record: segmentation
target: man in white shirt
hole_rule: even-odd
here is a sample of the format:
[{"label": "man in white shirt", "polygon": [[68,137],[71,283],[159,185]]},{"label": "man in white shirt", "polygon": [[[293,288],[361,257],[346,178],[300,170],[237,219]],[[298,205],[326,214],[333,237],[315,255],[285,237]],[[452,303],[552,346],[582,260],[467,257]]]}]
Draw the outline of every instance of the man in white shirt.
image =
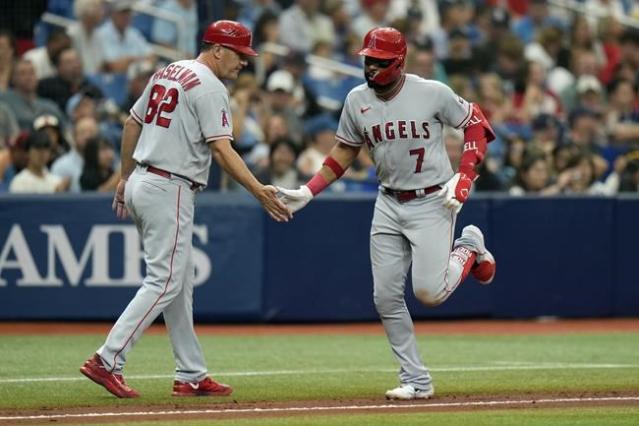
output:
[{"label": "man in white shirt", "polygon": [[30,50],[24,54],[23,58],[31,62],[35,66],[36,75],[38,80],[56,75],[56,70],[52,59],[61,51],[71,46],[71,40],[64,30],[55,30],[50,33],[47,39],[46,45],[41,47],[35,48]]},{"label": "man in white shirt", "polygon": [[135,28],[131,27],[131,13],[133,2],[130,0],[116,0],[112,4],[111,18],[96,31],[102,45],[106,69],[111,72],[120,73],[126,72],[129,66],[136,61],[147,60],[151,62],[155,62],[155,57],[149,44],[142,34]]},{"label": "man in white shirt", "polygon": [[79,21],[72,24],[67,31],[72,40],[73,46],[78,52],[82,61],[84,72],[89,75],[99,73],[102,69],[104,62],[104,56],[100,39],[96,31],[104,16],[104,4],[103,0],[75,0],[74,9],[75,15]]},{"label": "man in white shirt", "polygon": [[9,187],[9,192],[14,193],[52,193],[64,191],[68,188],[69,180],[61,178],[50,173],[47,168],[46,165],[51,155],[51,143],[46,133],[42,132],[34,132],[27,141],[28,157],[27,166],[13,178]]}]

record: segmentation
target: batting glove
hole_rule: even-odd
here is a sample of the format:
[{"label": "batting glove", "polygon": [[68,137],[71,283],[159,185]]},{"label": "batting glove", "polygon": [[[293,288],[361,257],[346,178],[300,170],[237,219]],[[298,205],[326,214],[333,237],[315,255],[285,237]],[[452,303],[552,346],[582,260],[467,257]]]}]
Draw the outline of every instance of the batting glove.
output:
[{"label": "batting glove", "polygon": [[293,213],[301,209],[313,199],[313,195],[309,188],[305,185],[301,185],[297,190],[287,189],[277,187],[278,191],[277,195],[280,200],[284,202],[292,213]]},{"label": "batting glove", "polygon": [[471,178],[464,173],[456,173],[443,187],[438,193],[439,196],[443,197],[443,205],[458,214],[461,209],[464,202],[468,199],[473,181]]}]

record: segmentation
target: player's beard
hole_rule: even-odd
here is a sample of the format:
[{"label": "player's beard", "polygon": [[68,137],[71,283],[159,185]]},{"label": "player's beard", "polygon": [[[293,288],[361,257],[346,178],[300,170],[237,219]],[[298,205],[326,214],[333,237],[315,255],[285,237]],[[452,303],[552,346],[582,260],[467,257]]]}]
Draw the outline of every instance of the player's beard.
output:
[{"label": "player's beard", "polygon": [[395,83],[395,81],[391,81],[390,83],[384,85],[377,83],[373,81],[373,77],[370,76],[369,73],[365,73],[365,77],[368,87],[374,89],[375,91],[382,92],[386,91],[387,89]]}]

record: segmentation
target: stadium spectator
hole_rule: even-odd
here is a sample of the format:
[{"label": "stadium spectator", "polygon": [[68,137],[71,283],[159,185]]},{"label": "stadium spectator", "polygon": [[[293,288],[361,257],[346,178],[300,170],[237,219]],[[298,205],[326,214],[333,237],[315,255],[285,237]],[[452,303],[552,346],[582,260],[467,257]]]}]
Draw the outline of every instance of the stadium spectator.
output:
[{"label": "stadium spectator", "polygon": [[390,6],[389,17],[391,21],[404,18],[411,20],[413,17],[418,18],[419,25],[416,32],[419,34],[419,39],[430,36],[440,28],[440,14],[437,2],[429,0],[392,0]]},{"label": "stadium spectator", "polygon": [[295,146],[290,140],[284,139],[277,139],[270,147],[268,166],[255,176],[263,183],[285,188],[296,188],[301,182],[299,174],[296,168],[296,162],[297,154]]},{"label": "stadium spectator", "polygon": [[536,116],[543,113],[561,116],[563,112],[560,102],[556,95],[549,90],[545,85],[546,79],[546,73],[543,65],[537,62],[527,62],[522,74],[517,83],[513,97],[513,118],[520,123],[529,123]]},{"label": "stadium spectator", "polygon": [[111,192],[115,190],[120,178],[120,172],[113,170],[114,158],[115,153],[113,147],[108,140],[99,136],[88,139],[84,151],[84,166],[80,180],[80,184],[82,191],[88,191]]},{"label": "stadium spectator", "polygon": [[577,108],[570,113],[569,120],[569,126],[568,141],[583,150],[594,153],[598,153],[601,147],[607,146],[608,142],[605,133],[605,127],[603,124],[601,114],[586,108]]},{"label": "stadium spectator", "polygon": [[[572,82],[564,87],[558,94],[562,104],[566,111],[570,111],[578,106],[580,101],[577,85],[582,78],[587,76],[596,78],[599,73],[601,66],[594,52],[587,50],[573,50],[571,58],[571,63],[570,70],[573,76]],[[592,87],[592,79],[587,78],[587,86]],[[586,83],[582,82],[582,90]]]},{"label": "stadium spectator", "polygon": [[500,45],[505,37],[514,37],[509,31],[510,18],[506,10],[498,7],[487,7],[490,12],[489,17],[480,22],[480,26],[484,27],[482,30],[484,36],[482,40],[474,50],[474,60],[479,69],[483,72],[495,71]]},{"label": "stadium spectator", "polygon": [[64,123],[63,114],[54,102],[37,96],[36,90],[38,82],[33,64],[29,61],[23,59],[16,62],[12,78],[12,89],[3,94],[0,94],[0,101],[4,101],[14,113],[20,129],[27,130],[31,130],[34,121],[38,116],[48,114],[56,116],[61,123]]},{"label": "stadium spectator", "polygon": [[196,39],[197,39],[198,21],[197,7],[194,0],[166,0],[158,5],[158,10],[174,16],[178,21],[177,24],[173,21],[169,21],[159,18],[155,18],[152,29],[152,38],[156,43],[177,49],[183,54],[185,58],[194,58],[197,52]]},{"label": "stadium spectator", "polygon": [[639,194],[639,151],[634,151],[618,158],[616,165],[621,174],[620,192],[629,192]]},{"label": "stadium spectator", "polygon": [[11,32],[0,28],[0,93],[5,92],[9,87],[12,71],[14,66],[16,53],[15,46],[15,39]]},{"label": "stadium spectator", "polygon": [[629,65],[634,71],[634,77],[629,78],[630,81],[639,82],[639,29],[635,28],[629,28],[624,31],[619,40],[621,50],[620,59],[620,63]]},{"label": "stadium spectator", "polygon": [[[264,134],[264,138],[261,142],[254,146],[252,150],[244,158],[247,164],[257,173],[261,173],[268,167],[271,147],[277,140],[288,139],[289,132],[288,128],[288,124],[284,115],[277,113],[273,113],[267,117],[263,128]],[[295,147],[296,154],[298,151],[298,145],[291,141]]]},{"label": "stadium spectator", "polygon": [[255,23],[254,37],[253,44],[255,50],[259,52],[259,56],[255,58],[253,64],[255,68],[255,73],[257,81],[262,85],[266,79],[266,76],[276,70],[278,58],[274,53],[269,51],[264,48],[265,44],[270,43],[279,43],[279,33],[278,16],[267,9],[259,17]]},{"label": "stadium spectator", "polygon": [[531,124],[532,132],[532,138],[529,144],[529,147],[543,154],[548,162],[548,166],[552,168],[554,151],[560,140],[560,124],[554,116],[549,114],[541,114],[534,118]]},{"label": "stadium spectator", "polygon": [[305,177],[312,176],[322,168],[322,164],[331,150],[335,143],[335,134],[337,130],[337,122],[334,118],[327,114],[323,114],[310,119],[305,126],[305,133],[312,139],[309,145],[300,155],[296,164],[301,176]]},{"label": "stadium spectator", "polygon": [[37,91],[39,96],[49,99],[55,102],[61,110],[64,110],[68,101],[73,95],[82,91],[97,99],[103,97],[102,91],[85,77],[82,66],[82,63],[76,50],[72,48],[67,48],[59,52],[54,58],[54,62],[57,72],[55,76],[40,80]]},{"label": "stadium spectator", "polygon": [[595,35],[595,27],[590,25],[587,19],[584,15],[575,15],[572,21],[572,25],[570,31],[569,44],[571,51],[585,51],[593,53],[599,68],[605,63],[605,57],[602,44]]},{"label": "stadium spectator", "polygon": [[595,156],[589,153],[582,153],[574,157],[569,166],[569,170],[563,173],[569,174],[570,178],[565,188],[566,193],[586,194],[595,195],[615,195],[618,191],[620,182],[619,167],[622,163],[618,162],[617,167],[607,178],[604,182],[596,181],[596,175]]},{"label": "stadium spectator", "polygon": [[449,45],[449,33],[455,29],[461,29],[465,31],[471,31],[468,25],[474,14],[474,9],[472,3],[467,0],[446,0],[440,3],[441,17],[442,15],[441,27],[436,30],[431,36],[434,43],[434,49],[437,59],[442,60],[448,58],[451,49]]},{"label": "stadium spectator", "polygon": [[65,138],[59,121],[54,115],[43,115],[36,118],[33,123],[33,130],[37,132],[42,132],[46,133],[51,144],[50,150],[51,154],[46,166],[50,166],[55,160],[68,151],[69,147],[68,143]]},{"label": "stadium spectator", "polygon": [[3,102],[0,102],[0,149],[7,147],[12,140],[14,138],[18,135],[19,129],[17,121],[14,114],[7,104]]},{"label": "stadium spectator", "polygon": [[589,22],[592,27],[595,27],[597,18],[601,16],[610,16],[617,20],[619,20],[625,17],[625,9],[622,0],[585,0],[583,6],[584,15],[588,17]]},{"label": "stadium spectator", "polygon": [[127,112],[131,109],[136,101],[142,94],[150,78],[156,70],[155,66],[145,61],[137,62],[130,66],[127,75],[127,79],[129,83],[127,94],[127,98],[122,106],[120,106],[122,111]]},{"label": "stadium spectator", "polygon": [[239,15],[237,20],[252,30],[255,38],[253,44],[255,46],[259,46],[258,40],[256,35],[258,31],[258,26],[257,24],[262,16],[268,15],[277,17],[281,12],[281,6],[276,0],[243,0]]},{"label": "stadium spectator", "polygon": [[533,62],[540,64],[543,68],[545,73],[545,84],[548,89],[554,93],[559,93],[574,81],[573,77],[567,69],[570,65],[570,53],[567,49],[563,47],[563,33],[559,28],[553,27],[549,27],[543,29],[539,34],[536,41],[527,45],[524,50],[524,54],[527,60]]},{"label": "stadium spectator", "polygon": [[232,89],[230,102],[232,111],[234,148],[243,156],[252,150],[255,146],[263,141],[264,135],[261,125],[266,115],[266,111],[261,96],[257,82],[252,74],[244,73],[238,77]]},{"label": "stadium spectator", "polygon": [[519,17],[512,25],[512,32],[524,43],[530,43],[535,40],[541,30],[545,28],[552,27],[563,28],[563,22],[558,18],[551,15],[548,8],[547,0],[530,0],[527,14]]},{"label": "stadium spectator", "polygon": [[603,114],[605,107],[605,103],[603,97],[602,88],[601,84],[597,78],[591,75],[583,75],[576,81],[577,103],[574,107],[576,108],[581,107],[589,109],[597,112]]},{"label": "stadium spectator", "polygon": [[332,44],[335,42],[335,31],[331,19],[319,11],[319,0],[296,0],[293,5],[281,13],[279,21],[280,31],[280,42],[294,50],[305,52],[309,52],[318,41],[326,41]]},{"label": "stadium spectator", "polygon": [[28,154],[27,165],[11,181],[9,188],[9,192],[16,193],[52,193],[65,191],[69,185],[69,180],[61,178],[50,173],[46,167],[51,155],[51,142],[46,132],[33,132],[26,141],[26,147]]},{"label": "stadium spectator", "polygon": [[406,72],[408,73],[415,74],[426,79],[434,79],[446,83],[448,82],[446,72],[440,61],[436,60],[433,50],[432,40],[426,38],[423,42],[414,44],[413,49],[409,49],[406,61]]},{"label": "stadium spectator", "polygon": [[97,118],[97,103],[94,98],[83,92],[79,92],[71,97],[68,101],[65,108],[66,113],[72,124],[76,123],[81,118],[88,117]]},{"label": "stadium spectator", "polygon": [[623,80],[617,80],[610,83],[608,87],[608,93],[609,105],[605,120],[608,132],[614,142],[630,144],[635,147],[639,147],[639,105],[637,102],[637,87],[634,82]]},{"label": "stadium spectator", "polygon": [[71,40],[64,30],[60,29],[56,29],[50,33],[47,39],[46,45],[41,47],[35,48],[30,50],[23,55],[23,59],[30,61],[33,65],[35,70],[36,76],[38,80],[54,76],[56,72],[53,62],[53,58],[61,51],[71,46]]},{"label": "stadium spectator", "polygon": [[360,0],[361,8],[361,14],[353,20],[351,30],[362,40],[368,31],[376,27],[382,27],[387,26],[390,22],[389,16],[390,0]]},{"label": "stadium spectator", "polygon": [[478,68],[478,64],[473,59],[473,52],[469,35],[463,27],[459,27],[451,30],[448,35],[448,41],[450,50],[448,57],[442,60],[443,65],[448,76],[456,74],[472,77]]},{"label": "stadium spectator", "polygon": [[509,193],[512,195],[519,196],[527,194],[533,194],[545,196],[556,195],[562,192],[569,183],[572,177],[571,170],[560,175],[556,183],[550,183],[550,173],[548,164],[543,153],[533,152],[529,152],[523,157],[521,166],[517,172],[517,176],[515,180],[515,185],[510,188]]},{"label": "stadium spectator", "polygon": [[156,59],[149,44],[141,33],[135,28],[131,26],[131,12],[133,3],[132,0],[114,0],[112,3],[111,15],[110,19],[97,30],[97,34],[102,44],[102,50],[104,54],[106,71],[117,73],[124,73],[133,62],[145,60],[154,63]]},{"label": "stadium spectator", "polygon": [[67,32],[71,39],[73,47],[77,51],[82,62],[82,66],[85,73],[89,75],[97,74],[103,70],[104,62],[104,56],[102,44],[97,33],[97,29],[104,17],[104,0],[75,0],[74,5],[74,13],[78,20],[68,27]]},{"label": "stadium spectator", "polygon": [[505,35],[500,41],[498,45],[497,61],[495,63],[495,67],[494,71],[506,82],[510,82],[507,85],[509,90],[513,88],[514,82],[521,73],[523,68],[525,67],[524,48],[523,44],[514,35]]},{"label": "stadium spectator", "polygon": [[73,129],[73,143],[71,149],[65,154],[56,160],[51,167],[51,173],[62,178],[69,178],[70,182],[69,191],[75,193],[81,192],[80,180],[84,167],[84,152],[88,140],[99,135],[98,124],[94,118],[88,117],[84,117],[77,121]]},{"label": "stadium spectator", "polygon": [[289,131],[288,135],[298,148],[302,145],[303,127],[302,122],[295,108],[296,106],[294,95],[295,87],[295,81],[291,73],[285,70],[278,70],[271,74],[267,81],[266,88],[267,92],[266,99],[270,108],[271,112],[280,114],[285,117]]},{"label": "stadium spectator", "polygon": [[620,41],[622,35],[624,30],[618,20],[610,16],[599,19],[598,24],[598,32],[605,58],[605,63],[598,77],[605,86],[611,81],[615,69],[621,60],[622,51]]}]

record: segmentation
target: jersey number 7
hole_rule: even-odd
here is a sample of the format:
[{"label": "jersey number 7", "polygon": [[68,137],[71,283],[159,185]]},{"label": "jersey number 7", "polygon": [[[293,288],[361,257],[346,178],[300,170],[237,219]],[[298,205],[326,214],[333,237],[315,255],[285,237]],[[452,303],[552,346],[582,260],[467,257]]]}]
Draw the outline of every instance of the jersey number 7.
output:
[{"label": "jersey number 7", "polygon": [[424,160],[425,152],[425,148],[421,147],[422,148],[413,149],[409,151],[410,156],[417,156],[416,162],[415,173],[419,173],[422,172],[422,165]]},{"label": "jersey number 7", "polygon": [[178,97],[179,91],[175,88],[171,88],[167,90],[165,86],[156,83],[152,88],[149,97],[149,101],[147,107],[147,111],[144,120],[145,123],[151,123],[155,120],[156,125],[166,128],[168,128],[171,122],[171,118],[162,115],[164,113],[169,114],[174,111],[178,103]]}]

